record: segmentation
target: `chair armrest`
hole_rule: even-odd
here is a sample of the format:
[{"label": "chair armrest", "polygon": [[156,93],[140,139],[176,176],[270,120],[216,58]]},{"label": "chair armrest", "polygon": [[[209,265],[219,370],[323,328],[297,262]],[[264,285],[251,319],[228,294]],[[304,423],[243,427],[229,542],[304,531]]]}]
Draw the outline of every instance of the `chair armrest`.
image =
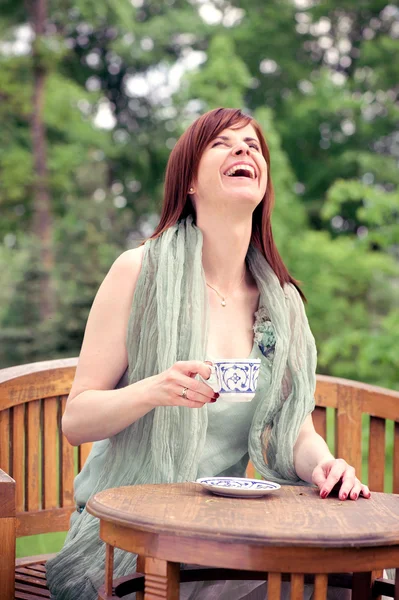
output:
[{"label": "chair armrest", "polygon": [[0,518],[11,517],[15,517],[15,482],[7,473],[0,469]]},{"label": "chair armrest", "polygon": [[0,598],[6,600],[14,600],[15,596],[15,573],[16,535],[15,496],[15,481],[6,473],[0,469]]}]

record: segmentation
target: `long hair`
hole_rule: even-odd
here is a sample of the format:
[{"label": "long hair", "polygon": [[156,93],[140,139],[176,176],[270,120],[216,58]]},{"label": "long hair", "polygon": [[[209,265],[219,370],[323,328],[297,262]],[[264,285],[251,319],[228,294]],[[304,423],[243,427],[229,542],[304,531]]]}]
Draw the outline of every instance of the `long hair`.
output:
[{"label": "long hair", "polygon": [[290,281],[298,290],[302,298],[306,303],[306,298],[299,286],[299,282],[291,277],[278,251],[273,238],[271,222],[271,216],[275,201],[273,186],[270,173],[270,153],[260,126],[252,117],[243,113],[239,109],[225,108],[217,108],[206,113],[195,120],[181,136],[172,150],[167,165],[165,177],[164,196],[160,221],[154,232],[148,239],[154,239],[160,236],[163,232],[183,218],[192,215],[195,223],[195,209],[188,193],[191,182],[197,178],[199,162],[205,149],[210,142],[225,129],[230,128],[237,129],[251,124],[255,130],[260,141],[262,153],[266,161],[268,180],[265,194],[260,203],[253,212],[251,242],[264,256],[275,273],[282,287]]}]

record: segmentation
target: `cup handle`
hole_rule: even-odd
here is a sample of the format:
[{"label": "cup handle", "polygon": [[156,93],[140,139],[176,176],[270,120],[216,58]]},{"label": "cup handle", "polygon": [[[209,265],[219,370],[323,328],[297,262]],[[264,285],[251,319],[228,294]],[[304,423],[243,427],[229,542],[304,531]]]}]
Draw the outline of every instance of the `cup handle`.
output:
[{"label": "cup handle", "polygon": [[208,380],[203,379],[198,373],[198,375],[199,379],[208,385],[212,388],[214,392],[219,392],[221,388],[217,372],[215,367],[211,361],[205,361],[207,365],[211,368],[211,374]]}]

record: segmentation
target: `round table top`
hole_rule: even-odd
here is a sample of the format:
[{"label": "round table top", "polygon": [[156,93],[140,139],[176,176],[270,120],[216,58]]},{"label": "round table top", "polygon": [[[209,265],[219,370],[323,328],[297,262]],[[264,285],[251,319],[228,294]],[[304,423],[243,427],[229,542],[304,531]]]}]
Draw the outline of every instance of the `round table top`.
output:
[{"label": "round table top", "polygon": [[205,490],[200,484],[192,483],[174,484],[149,484],[107,489],[93,496],[88,502],[86,507],[89,513],[103,520],[137,530],[161,534],[171,534],[209,540],[285,546],[328,547],[359,547],[399,545],[399,495],[372,492],[370,500],[360,497],[357,501],[340,501],[335,495],[321,500],[317,488],[304,486],[283,486],[277,491],[262,497],[248,499],[217,496]]}]

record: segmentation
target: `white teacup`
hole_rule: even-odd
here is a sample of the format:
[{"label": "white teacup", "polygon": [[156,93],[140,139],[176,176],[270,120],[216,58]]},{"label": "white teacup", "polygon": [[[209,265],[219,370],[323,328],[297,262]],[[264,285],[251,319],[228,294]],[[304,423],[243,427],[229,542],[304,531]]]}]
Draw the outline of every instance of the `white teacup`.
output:
[{"label": "white teacup", "polygon": [[220,399],[230,402],[250,402],[255,396],[261,361],[260,359],[252,358],[250,359],[219,359],[208,363],[211,368],[211,376],[206,382],[214,391],[220,393]]}]

